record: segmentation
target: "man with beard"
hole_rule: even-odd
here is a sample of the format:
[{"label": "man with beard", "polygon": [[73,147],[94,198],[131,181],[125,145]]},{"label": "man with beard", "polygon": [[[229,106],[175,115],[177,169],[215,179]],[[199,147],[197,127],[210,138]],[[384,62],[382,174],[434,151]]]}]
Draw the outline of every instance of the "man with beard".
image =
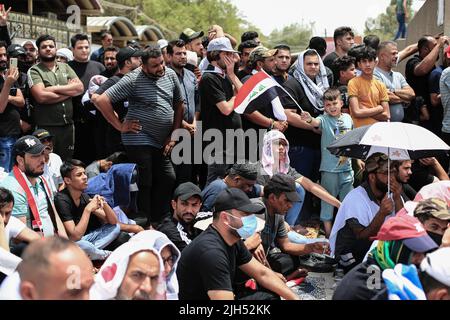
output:
[{"label": "man with beard", "polygon": [[[111,155],[116,152],[124,151],[121,136],[121,132],[115,129],[103,116],[101,112],[96,112],[96,120],[95,139],[97,159],[103,159]],[[118,72],[103,83],[96,92],[91,96],[91,102],[95,104],[96,99],[108,89],[119,82],[123,77],[126,74],[140,67],[142,63],[140,57],[143,53],[132,48],[126,47],[119,50],[115,58],[117,62]],[[128,99],[114,103],[113,106],[114,111],[118,116],[120,121],[123,121],[127,113],[128,107]],[[107,57],[109,52],[104,52]]]},{"label": "man with beard", "polygon": [[21,72],[16,68],[8,69],[6,42],[0,41],[0,96],[0,165],[6,172],[10,172],[13,165],[12,148],[21,133],[19,108],[23,108],[25,104],[24,98],[21,91],[18,87],[17,81]]},{"label": "man with beard", "polygon": [[191,153],[190,162],[186,163],[182,163],[175,166],[177,180],[177,184],[179,184],[190,181],[194,181],[193,173],[194,165],[194,148],[193,137],[197,130],[196,112],[200,112],[197,78],[193,72],[185,68],[187,64],[187,53],[185,43],[183,40],[174,40],[169,43],[167,47],[167,53],[170,63],[168,66],[176,72],[181,86],[183,96],[186,106],[182,123],[182,128],[188,131],[191,136]]},{"label": "man with beard", "polygon": [[118,66],[117,57],[118,49],[115,47],[109,47],[105,49],[103,59],[103,65],[105,66],[106,70],[105,70],[100,74],[105,77],[109,78],[113,76],[117,73],[119,69]]},{"label": "man with beard", "polygon": [[167,235],[167,236],[176,246],[181,251],[183,251],[199,233],[199,230],[194,228],[195,221],[198,213],[199,213],[202,203],[201,189],[189,181],[180,185],[175,191],[171,203],[173,211],[173,215],[169,213],[158,228],[159,231]]},{"label": "man with beard", "polygon": [[[90,163],[95,160],[95,155],[92,151],[95,147],[94,139],[91,138],[94,134],[95,120],[94,115],[89,112],[89,108],[84,107],[81,101],[83,95],[89,88],[89,83],[92,77],[100,74],[105,71],[105,67],[99,62],[89,60],[90,44],[88,37],[84,34],[76,34],[71,39],[71,45],[74,56],[74,60],[67,63],[75,72],[83,84],[84,89],[83,93],[73,99],[75,135],[75,143],[74,158],[79,159],[85,163]],[[106,49],[105,52],[103,56],[106,56]]]},{"label": "man with beard", "polygon": [[414,199],[417,193],[417,191],[412,188],[408,183],[412,175],[412,160],[406,160],[404,161],[391,161],[391,167],[395,169],[395,176],[402,189],[401,196],[404,202]]},{"label": "man with beard", "polygon": [[27,73],[30,67],[31,68],[36,63],[38,55],[38,50],[35,43],[29,40],[25,41],[22,45],[26,53],[25,63],[24,65],[25,69],[21,72],[23,72]]},{"label": "man with beard", "polygon": [[[158,46],[152,46],[142,56],[143,67],[125,75],[119,82],[110,88],[96,100],[96,104],[104,116],[116,130],[122,132],[122,141],[125,147],[130,162],[138,164],[140,178],[139,182],[138,209],[148,217],[147,225],[151,222],[159,222],[165,213],[169,211],[170,195],[175,182],[175,174],[169,157],[176,142],[172,138],[172,133],[181,127],[184,110],[184,105],[178,78],[174,70],[165,67],[161,51]],[[128,99],[128,112],[123,123],[114,112],[112,104]]]},{"label": "man with beard", "polygon": [[64,63],[56,63],[56,43],[55,38],[49,35],[43,35],[38,38],[36,42],[39,48],[40,63],[31,67],[28,73],[28,78],[31,94],[35,102],[34,109],[34,119],[37,127],[48,130],[55,137],[54,144],[56,153],[61,156],[62,160],[72,158],[74,149],[74,138],[73,109],[72,98],[82,94],[84,90],[83,85],[71,67]]},{"label": "man with beard", "polygon": [[349,193],[342,203],[339,209],[331,232],[330,243],[332,254],[346,273],[353,268],[357,264],[361,263],[371,244],[370,238],[376,235],[387,217],[403,208],[403,203],[401,197],[401,187],[395,176],[395,170],[391,170],[390,184],[392,196],[388,196],[388,157],[380,153],[375,153],[367,159],[365,169],[365,182],[360,186]]},{"label": "man with beard", "polygon": [[275,59],[275,67],[273,71],[273,77],[281,86],[291,77],[288,73],[291,66],[291,50],[289,46],[285,45],[277,45],[274,49],[276,50]]},{"label": "man with beard", "polygon": [[44,172],[45,157],[44,152],[46,147],[35,136],[25,136],[16,141],[14,148],[14,160],[15,164],[12,172],[1,182],[1,186],[11,191],[14,197],[14,206],[12,215],[22,221],[30,228],[46,237],[57,235],[67,238],[66,232],[53,202],[53,195],[48,183],[42,176]]}]

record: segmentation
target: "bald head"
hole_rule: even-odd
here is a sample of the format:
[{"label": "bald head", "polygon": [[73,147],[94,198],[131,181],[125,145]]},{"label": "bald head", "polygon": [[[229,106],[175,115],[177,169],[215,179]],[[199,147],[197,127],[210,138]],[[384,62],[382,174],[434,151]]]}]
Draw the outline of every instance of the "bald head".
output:
[{"label": "bald head", "polygon": [[55,237],[51,237],[36,241],[30,244],[25,251],[22,257],[22,261],[17,268],[21,279],[20,292],[23,299],[30,300],[74,300],[89,299],[89,289],[93,282],[93,267],[91,262],[83,251],[74,243],[66,239]]}]

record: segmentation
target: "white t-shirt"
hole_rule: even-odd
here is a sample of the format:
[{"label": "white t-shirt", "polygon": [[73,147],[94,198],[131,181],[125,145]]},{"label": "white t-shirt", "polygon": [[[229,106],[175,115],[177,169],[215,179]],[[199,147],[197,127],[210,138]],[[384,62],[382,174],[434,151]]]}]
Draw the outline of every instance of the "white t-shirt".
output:
[{"label": "white t-shirt", "polygon": [[5,234],[7,242],[9,243],[11,239],[16,238],[26,227],[26,225],[21,221],[17,218],[13,216],[12,215],[9,219],[8,223],[5,228]]},{"label": "white t-shirt", "polygon": [[47,181],[49,183],[50,187],[55,194],[59,191],[57,189],[59,185],[63,183],[63,180],[60,173],[60,169],[62,165],[62,161],[59,155],[58,155],[54,153],[50,153],[49,156],[49,162],[45,164],[44,168],[44,172],[43,176]]}]

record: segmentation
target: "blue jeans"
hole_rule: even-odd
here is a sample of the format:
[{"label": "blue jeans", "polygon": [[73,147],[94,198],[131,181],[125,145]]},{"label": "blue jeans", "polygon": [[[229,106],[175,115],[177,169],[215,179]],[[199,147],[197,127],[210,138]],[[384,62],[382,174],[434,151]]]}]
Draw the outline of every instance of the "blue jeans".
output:
[{"label": "blue jeans", "polygon": [[10,172],[13,166],[13,157],[12,155],[13,147],[17,139],[17,137],[9,136],[5,137],[0,137],[0,167],[4,168],[5,172]]},{"label": "blue jeans", "polygon": [[[353,171],[349,171],[345,172],[338,173],[326,172],[322,172],[322,176],[321,183],[322,187],[326,189],[331,195],[335,197],[339,197],[339,200],[342,202],[349,192],[353,190],[353,186],[354,178]],[[325,222],[326,221],[332,221],[333,217],[334,207],[326,202],[322,200],[321,205],[320,220]]]},{"label": "blue jeans", "polygon": [[[291,146],[289,150],[290,164],[297,172],[310,179],[311,181],[316,182],[319,180],[319,171],[321,159],[321,154],[320,149],[314,149],[309,147],[301,146]],[[305,198],[301,212],[301,220],[306,221],[310,220],[314,212],[312,196],[308,191],[305,196]]]},{"label": "blue jeans", "polygon": [[120,232],[120,228],[119,224],[115,225],[106,224],[81,238],[77,243],[81,249],[83,249],[91,260],[105,260],[110,253],[102,249],[106,247],[118,237]]},{"label": "blue jeans", "polygon": [[306,193],[304,189],[300,184],[296,183],[296,190],[300,198],[300,202],[295,202],[291,208],[287,213],[285,217],[285,221],[291,226],[295,226],[296,225],[298,220],[299,220],[301,210],[303,206],[305,196],[305,192]]},{"label": "blue jeans", "polygon": [[400,38],[405,38],[406,36],[406,23],[405,14],[403,13],[397,13],[397,19],[399,26],[397,34],[394,40],[394,41]]}]

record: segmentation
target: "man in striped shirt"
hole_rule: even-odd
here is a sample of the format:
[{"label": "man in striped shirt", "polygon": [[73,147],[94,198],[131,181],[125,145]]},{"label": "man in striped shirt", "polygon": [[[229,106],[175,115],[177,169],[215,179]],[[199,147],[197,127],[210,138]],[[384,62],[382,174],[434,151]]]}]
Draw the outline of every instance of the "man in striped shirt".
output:
[{"label": "man in striped shirt", "polygon": [[[184,103],[181,93],[179,81],[175,72],[165,66],[161,51],[158,46],[150,46],[142,55],[143,66],[125,75],[118,83],[110,88],[98,98],[97,105],[106,119],[118,130],[122,133],[122,141],[130,161],[137,164],[139,169],[139,186],[138,205],[139,211],[145,213],[148,219],[147,224],[160,222],[163,215],[168,211],[175,179],[175,174],[170,159],[170,154],[175,144],[171,137],[173,131],[180,128],[184,110]],[[113,112],[112,103],[125,100],[129,100],[128,113],[123,123]]]}]

